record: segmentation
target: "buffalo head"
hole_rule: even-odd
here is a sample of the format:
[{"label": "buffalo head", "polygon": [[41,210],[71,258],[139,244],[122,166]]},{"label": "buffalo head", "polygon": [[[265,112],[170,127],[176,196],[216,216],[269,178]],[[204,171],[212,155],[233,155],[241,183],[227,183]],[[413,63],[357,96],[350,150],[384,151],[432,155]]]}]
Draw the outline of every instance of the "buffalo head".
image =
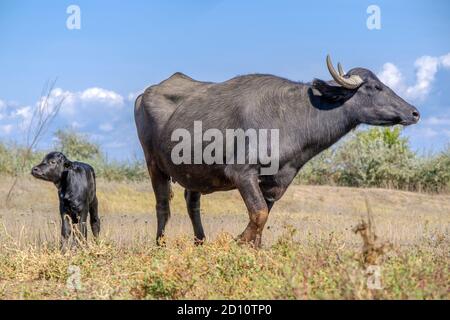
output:
[{"label": "buffalo head", "polygon": [[332,85],[320,80],[313,81],[313,87],[319,91],[323,98],[335,102],[340,102],[345,103],[352,108],[351,112],[355,116],[358,123],[373,125],[381,125],[386,126],[399,124],[406,125],[416,124],[420,120],[420,115],[417,109],[398,96],[394,91],[380,81],[374,73],[369,70],[362,68],[355,68],[346,73],[343,70],[342,66],[338,63],[338,71],[335,70],[329,56],[327,56],[327,66],[330,73],[334,80],[339,86]]}]

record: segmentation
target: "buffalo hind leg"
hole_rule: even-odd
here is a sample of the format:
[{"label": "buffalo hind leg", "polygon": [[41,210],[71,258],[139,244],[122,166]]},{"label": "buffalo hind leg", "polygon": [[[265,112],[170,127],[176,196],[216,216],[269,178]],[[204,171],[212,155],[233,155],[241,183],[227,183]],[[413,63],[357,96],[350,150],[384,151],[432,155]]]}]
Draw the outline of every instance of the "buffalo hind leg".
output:
[{"label": "buffalo hind leg", "polygon": [[170,200],[172,196],[171,188],[170,183],[170,177],[166,175],[154,166],[149,166],[149,171],[156,200],[157,227],[156,241],[159,246],[164,245],[164,240],[165,228],[170,216]]},{"label": "buffalo hind leg", "polygon": [[195,244],[199,245],[203,243],[205,239],[205,236],[201,220],[200,209],[200,200],[201,194],[198,192],[187,190],[186,189],[184,194],[186,202],[188,213],[192,223],[195,237]]},{"label": "buffalo hind leg", "polygon": [[269,210],[268,206],[259,187],[258,181],[256,176],[253,176],[249,179],[243,179],[237,183],[238,188],[247,208],[250,220],[246,228],[238,238],[239,241],[252,244],[257,248],[261,247],[263,230],[268,218]]}]

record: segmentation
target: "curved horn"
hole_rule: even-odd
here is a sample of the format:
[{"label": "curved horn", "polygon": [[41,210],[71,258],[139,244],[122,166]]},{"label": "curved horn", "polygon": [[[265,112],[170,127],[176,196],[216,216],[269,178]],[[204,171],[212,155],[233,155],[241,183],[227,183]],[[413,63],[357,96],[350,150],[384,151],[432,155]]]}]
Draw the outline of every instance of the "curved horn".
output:
[{"label": "curved horn", "polygon": [[[355,89],[359,87],[363,82],[363,81],[359,76],[355,75],[350,76],[349,78],[345,78],[341,75],[337,73],[332,64],[331,59],[329,55],[327,55],[327,59],[326,60],[328,69],[331,75],[336,82],[345,88],[350,89]],[[340,71],[340,72],[343,71],[341,66]]]},{"label": "curved horn", "polygon": [[338,69],[339,75],[343,77],[345,74],[345,73],[342,67],[341,63],[338,63],[337,68],[338,66]]}]

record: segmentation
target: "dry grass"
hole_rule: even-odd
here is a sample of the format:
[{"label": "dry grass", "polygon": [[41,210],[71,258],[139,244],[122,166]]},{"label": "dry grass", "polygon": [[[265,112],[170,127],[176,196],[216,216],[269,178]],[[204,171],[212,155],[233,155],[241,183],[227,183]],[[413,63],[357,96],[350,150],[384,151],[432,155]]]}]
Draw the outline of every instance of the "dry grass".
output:
[{"label": "dry grass", "polygon": [[[50,184],[23,177],[17,184],[15,194],[8,207],[0,204],[0,298],[55,299],[87,298],[91,299],[192,298],[196,299],[219,298],[265,299],[344,298],[355,299],[388,298],[449,299],[449,247],[450,195],[432,195],[376,189],[371,190],[329,187],[292,186],[283,199],[274,207],[263,240],[264,248],[259,251],[235,244],[231,237],[242,231],[247,222],[244,206],[237,192],[219,193],[202,197],[203,222],[209,239],[203,247],[192,246],[193,235],[185,207],[181,188],[175,187],[175,195],[172,205],[172,217],[167,229],[168,245],[164,249],[154,247],[155,227],[154,200],[149,183],[110,183],[99,180],[98,187],[103,232],[100,243],[63,255],[58,251],[59,226],[56,191]],[[367,235],[372,247],[365,246],[367,252],[378,249],[386,242],[392,243],[392,250],[382,250],[375,262],[381,266],[383,290],[367,289],[367,273],[361,261],[364,257],[361,238],[352,231],[358,227],[362,231],[361,219],[366,217],[366,197],[370,205],[378,239],[374,237],[372,229]],[[80,267],[82,288],[75,291],[67,289],[68,268],[71,264]],[[3,176],[0,186],[0,194],[5,194],[11,181]]]}]

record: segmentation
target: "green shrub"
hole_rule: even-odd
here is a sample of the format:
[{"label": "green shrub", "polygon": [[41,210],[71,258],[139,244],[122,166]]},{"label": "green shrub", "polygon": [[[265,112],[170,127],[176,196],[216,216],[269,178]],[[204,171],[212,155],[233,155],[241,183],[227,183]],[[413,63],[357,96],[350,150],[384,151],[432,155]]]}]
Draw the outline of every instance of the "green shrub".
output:
[{"label": "green shrub", "polygon": [[420,166],[418,166],[418,170],[416,171],[414,185],[415,183],[415,190],[422,190],[432,192],[441,192],[450,190],[450,144],[443,152],[435,156],[433,156],[423,159]]},{"label": "green shrub", "polygon": [[[448,192],[450,188],[450,145],[442,152],[436,155],[420,156],[411,151],[408,140],[402,136],[400,127],[392,128],[376,128],[354,132],[341,142],[318,155],[304,166],[296,178],[295,183],[319,185],[332,185],[358,187],[373,187],[392,188],[415,191],[436,192]],[[135,181],[143,180],[148,178],[147,170],[144,162],[139,160],[122,162],[108,160],[102,151],[100,145],[91,141],[88,136],[69,130],[56,132],[55,150],[62,151],[72,160],[87,162],[95,168],[97,176],[107,180],[120,181],[128,180]],[[41,151],[28,154],[24,148],[19,146],[0,142],[0,174],[6,175],[23,174],[28,174],[34,164],[38,163],[43,157],[45,152]]]},{"label": "green shrub", "polygon": [[103,157],[101,150],[99,145],[90,141],[88,136],[76,132],[71,130],[58,130],[55,134],[56,141],[55,148],[59,151],[65,154],[69,159],[75,159],[79,161],[85,161],[97,159],[102,159]]},{"label": "green shrub", "polygon": [[302,168],[300,172],[295,181],[298,183],[301,183],[315,185],[331,185],[335,184],[336,177],[334,175],[337,173],[331,169],[333,165],[332,161],[334,158],[335,149],[329,148],[316,156]]},{"label": "green shrub", "polygon": [[44,154],[43,152],[29,152],[25,148],[12,144],[6,144],[0,141],[0,174],[13,176],[17,174],[27,174],[31,172],[32,166],[40,162]]},{"label": "green shrub", "polygon": [[411,151],[407,138],[401,137],[401,130],[399,126],[392,128],[375,128],[354,133],[336,146],[323,152],[305,165],[296,178],[296,183],[313,184],[324,184],[357,187],[374,187],[391,188],[416,191],[440,192],[449,190],[450,172],[450,148],[436,156],[420,157]]},{"label": "green shrub", "polygon": [[56,150],[63,152],[69,159],[86,162],[90,164],[95,168],[97,176],[101,177],[107,180],[116,181],[130,180],[135,181],[141,180],[147,178],[147,171],[142,161],[129,161],[125,162],[109,161],[98,144],[91,141],[87,135],[80,134],[71,130],[66,131],[58,130],[55,135],[57,140],[55,146]]},{"label": "green shrub", "polygon": [[[87,135],[81,134],[71,130],[60,130],[55,133],[56,140],[54,150],[63,152],[69,159],[88,163],[94,167],[97,176],[107,180],[118,181],[128,180],[135,181],[147,179],[148,175],[143,161],[127,161],[121,162],[113,161],[109,161],[101,149],[100,145],[91,141]],[[0,174],[5,175],[28,174],[33,166],[40,162],[46,153],[42,151],[27,153],[25,148],[14,145],[8,145],[0,142]]]},{"label": "green shrub", "polygon": [[415,155],[409,148],[407,139],[400,137],[401,130],[397,127],[392,129],[386,128],[383,129],[377,128],[366,131],[357,132],[355,138],[351,139],[345,144],[340,147],[336,153],[334,161],[337,166],[337,184],[342,185],[360,187],[391,187],[399,189],[403,189],[407,188],[413,178],[416,165]]}]

